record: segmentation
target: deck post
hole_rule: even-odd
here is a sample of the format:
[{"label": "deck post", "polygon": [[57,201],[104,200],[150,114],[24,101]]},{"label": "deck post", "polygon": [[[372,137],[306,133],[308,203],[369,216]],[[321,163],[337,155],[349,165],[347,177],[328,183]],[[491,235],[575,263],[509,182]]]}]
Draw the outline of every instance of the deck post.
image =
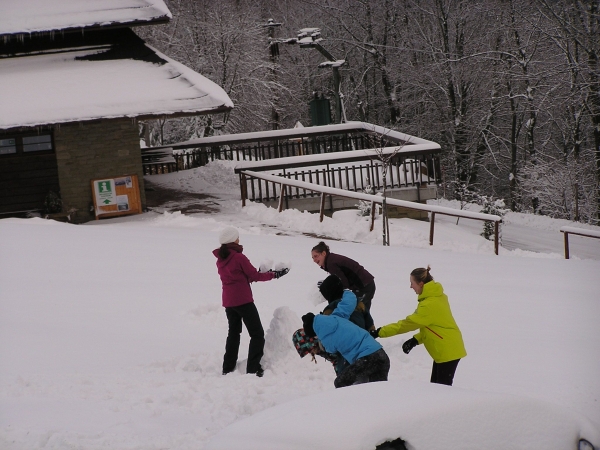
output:
[{"label": "deck post", "polygon": [[494,226],[494,244],[495,254],[498,255],[499,253],[499,221],[495,221]]},{"label": "deck post", "polygon": [[323,221],[325,204],[326,195],[323,191],[323,193],[321,193],[320,212],[320,222],[322,222]]},{"label": "deck post", "polygon": [[565,231],[564,234],[564,245],[565,259],[569,259],[570,258],[569,249],[568,235],[569,233]]},{"label": "deck post", "polygon": [[376,204],[372,200],[371,205],[371,219],[370,232],[372,232],[374,228],[375,212]]},{"label": "deck post", "polygon": [[247,193],[247,189],[246,176],[243,172],[240,175],[240,183],[242,202],[242,207],[245,207],[246,205]]},{"label": "deck post", "polygon": [[283,209],[283,202],[285,194],[286,188],[286,187],[282,182],[280,185],[280,195],[278,208],[278,212],[281,212]]}]

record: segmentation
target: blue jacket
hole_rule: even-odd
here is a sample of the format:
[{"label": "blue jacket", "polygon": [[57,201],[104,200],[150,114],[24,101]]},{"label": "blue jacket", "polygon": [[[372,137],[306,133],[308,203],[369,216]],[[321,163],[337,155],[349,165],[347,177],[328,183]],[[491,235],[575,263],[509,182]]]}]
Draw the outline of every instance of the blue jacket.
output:
[{"label": "blue jacket", "polygon": [[358,359],[369,355],[383,348],[366,330],[362,329],[348,320],[351,314],[356,309],[357,299],[355,294],[350,291],[345,290],[341,301],[331,315],[317,315],[314,320],[313,327],[316,334],[327,352],[332,353],[339,352],[345,358],[348,363],[352,364]]}]

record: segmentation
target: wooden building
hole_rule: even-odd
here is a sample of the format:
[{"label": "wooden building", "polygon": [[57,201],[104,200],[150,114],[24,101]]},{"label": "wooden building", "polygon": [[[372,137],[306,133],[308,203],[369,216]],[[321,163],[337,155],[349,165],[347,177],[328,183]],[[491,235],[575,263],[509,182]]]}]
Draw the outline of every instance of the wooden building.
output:
[{"label": "wooden building", "polygon": [[111,0],[64,1],[30,0],[1,0],[0,5],[0,218],[35,211],[43,212],[56,194],[60,195],[62,213],[69,213],[72,222],[83,222],[93,219],[91,180],[137,174],[143,208],[145,204],[142,163],[137,120],[165,117],[219,113],[228,111],[234,106],[226,93],[215,83],[148,46],[133,31],[131,27],[167,23],[172,16],[162,0],[120,0],[118,9]]}]

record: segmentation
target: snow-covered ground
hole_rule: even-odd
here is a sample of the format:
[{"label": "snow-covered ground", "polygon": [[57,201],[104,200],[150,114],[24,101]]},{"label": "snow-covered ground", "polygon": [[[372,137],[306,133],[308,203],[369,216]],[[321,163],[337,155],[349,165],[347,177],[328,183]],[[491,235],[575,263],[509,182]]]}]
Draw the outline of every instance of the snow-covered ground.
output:
[{"label": "snow-covered ground", "polygon": [[[312,442],[312,448],[336,448],[335,442],[347,442],[354,425],[345,419],[354,407],[356,416],[368,414],[367,424],[381,423],[381,435],[371,432],[361,445],[355,438],[347,448],[372,448],[386,438],[403,437],[410,443],[427,442],[419,448],[557,448],[575,448],[580,434],[600,446],[600,359],[599,294],[600,252],[564,261],[562,251],[539,253],[532,249],[503,250],[494,256],[492,244],[479,236],[480,227],[456,226],[454,220],[437,222],[434,247],[428,245],[429,224],[405,219],[391,220],[391,247],[382,247],[380,232],[368,233],[368,222],[351,211],[340,212],[320,223],[317,215],[288,210],[280,214],[259,204],[242,209],[237,198],[237,180],[226,163],[214,163],[205,168],[152,178],[170,186],[214,195],[221,212],[213,215],[152,212],[78,226],[39,219],[0,219],[0,449],[184,449],[225,448],[241,435],[248,443],[273,406],[279,424],[296,425],[297,417],[306,417],[299,429],[329,427],[329,433],[315,432],[312,437],[347,436],[340,441]],[[421,345],[405,356],[400,346],[411,334],[380,340],[391,360],[390,382],[334,390],[334,369],[323,360],[300,359],[291,344],[291,333],[301,326],[300,315],[321,310],[316,283],[326,275],[311,261],[310,250],[320,238],[324,237],[334,251],[359,260],[376,278],[377,288],[372,313],[378,326],[403,318],[416,308],[415,293],[409,289],[408,274],[413,268],[430,264],[433,276],[443,284],[465,339],[468,356],[460,363],[453,388],[429,386],[431,359]],[[244,374],[248,337],[244,329],[238,371],[223,377],[221,370],[227,323],[220,301],[221,287],[212,253],[220,230],[231,223],[239,228],[246,255],[256,266],[266,261],[291,265],[291,272],[281,279],[252,286],[266,333],[264,378]],[[313,405],[328,422],[290,413],[291,405]],[[390,398],[398,402],[399,436],[389,435]],[[473,425],[456,427],[439,423],[440,410]],[[522,410],[521,429],[512,434],[505,421]],[[559,436],[565,441],[526,441],[527,436]],[[561,227],[535,219],[531,229]],[[460,444],[474,437],[482,441],[478,447]],[[273,448],[283,448],[272,430]],[[528,227],[525,216],[519,223]]]}]

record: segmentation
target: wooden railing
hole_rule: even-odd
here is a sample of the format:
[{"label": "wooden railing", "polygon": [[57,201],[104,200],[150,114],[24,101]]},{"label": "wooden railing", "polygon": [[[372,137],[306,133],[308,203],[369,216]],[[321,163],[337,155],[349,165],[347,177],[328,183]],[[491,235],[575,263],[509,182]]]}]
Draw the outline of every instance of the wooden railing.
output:
[{"label": "wooden railing", "polygon": [[[336,196],[371,202],[371,222],[370,231],[374,229],[375,211],[374,205],[383,203],[383,197],[367,194],[295,180],[274,175],[247,170],[240,170],[241,180],[242,206],[245,206],[248,196],[246,178],[250,177],[264,180],[279,185],[279,213],[283,210],[285,197],[289,187],[317,192],[321,194],[320,213],[320,221],[323,222],[326,195]],[[435,219],[435,215],[439,214],[463,218],[494,222],[494,251],[498,256],[499,248],[499,225],[502,221],[501,216],[460,210],[432,205],[428,205],[390,198],[386,198],[386,204],[394,206],[398,206],[408,209],[431,212],[429,245],[433,245]]]},{"label": "wooden railing", "polygon": [[[387,170],[386,188],[419,187],[430,183],[435,184],[442,180],[438,157],[434,151],[413,146],[404,147],[388,147],[381,149],[367,149],[367,150],[316,155],[309,157],[292,157],[266,161],[243,162],[237,165],[234,171],[238,174],[245,170],[257,172],[269,172],[274,175],[292,180],[299,181],[357,192],[372,188],[376,190],[383,190],[383,163],[377,157],[394,155]],[[245,177],[247,198],[252,201],[266,202],[275,200],[280,197],[279,183],[273,183],[263,178]],[[294,199],[319,196],[315,192],[304,189],[295,188],[295,194],[291,188],[286,193],[286,198]],[[302,170],[293,170],[301,166]]]},{"label": "wooden railing", "polygon": [[143,175],[149,175],[162,174],[174,172],[178,170],[176,160],[173,155],[173,149],[169,147],[165,148],[156,149],[150,148],[141,148],[142,159]]},{"label": "wooden railing", "polygon": [[[173,151],[173,147],[167,149],[171,151],[172,164],[168,164],[157,162],[152,154],[142,148],[142,156],[144,167],[148,167],[149,174],[166,173],[200,167],[216,160],[249,161],[259,161],[296,156],[330,153],[369,148],[368,140],[365,135],[348,136],[328,136],[310,139],[283,140],[272,142],[261,142],[250,145],[236,145],[225,143],[218,145],[203,146]],[[163,148],[151,149],[160,152]]]},{"label": "wooden railing", "polygon": [[565,259],[570,259],[569,244],[569,234],[572,234],[587,237],[600,239],[600,232],[592,230],[588,230],[574,227],[565,226],[560,228],[560,232],[564,233],[564,247]]},{"label": "wooden railing", "polygon": [[[195,139],[165,146],[142,149],[143,165],[156,166],[155,172],[165,170],[185,170],[205,165],[209,162],[221,159],[237,161],[264,161],[298,156],[317,155],[366,149],[375,147],[400,146],[420,147],[437,153],[441,152],[439,144],[375,125],[362,122],[348,122],[343,124],[275,130],[227,135],[221,135]],[[173,158],[175,164],[158,166],[157,155],[166,150],[171,153],[168,156]]]}]

